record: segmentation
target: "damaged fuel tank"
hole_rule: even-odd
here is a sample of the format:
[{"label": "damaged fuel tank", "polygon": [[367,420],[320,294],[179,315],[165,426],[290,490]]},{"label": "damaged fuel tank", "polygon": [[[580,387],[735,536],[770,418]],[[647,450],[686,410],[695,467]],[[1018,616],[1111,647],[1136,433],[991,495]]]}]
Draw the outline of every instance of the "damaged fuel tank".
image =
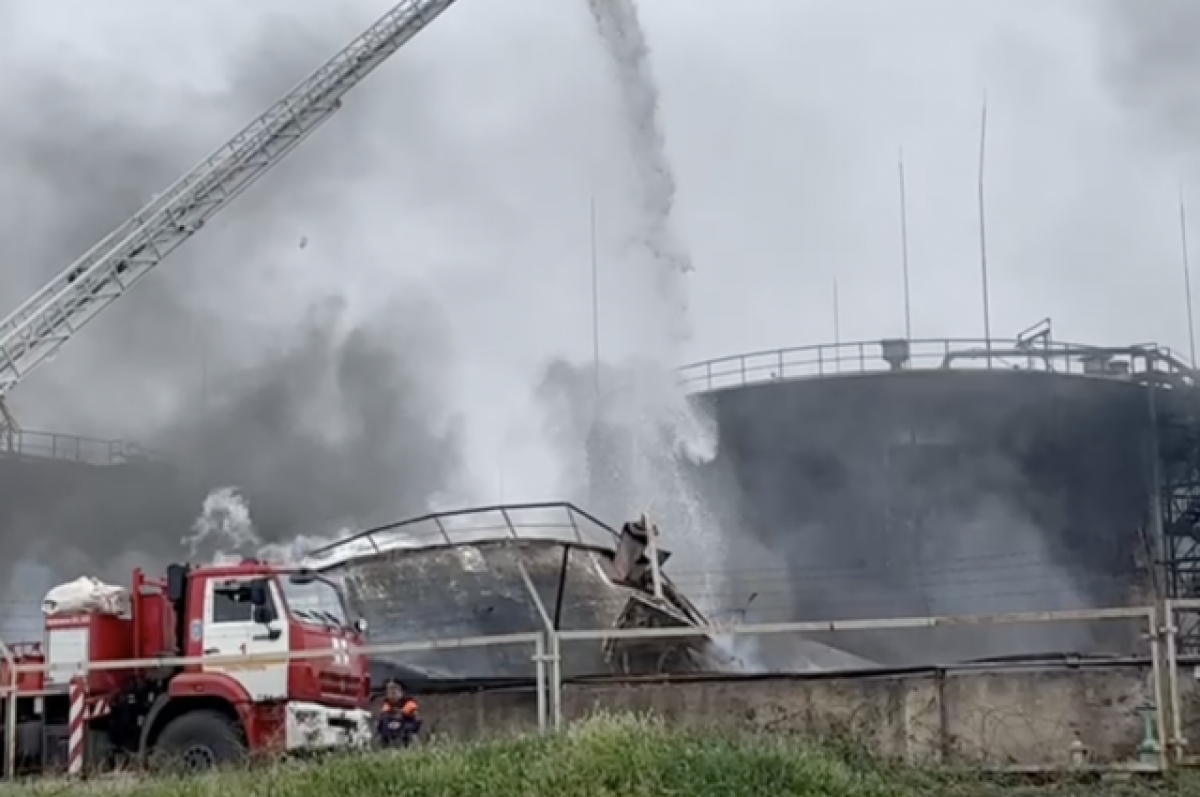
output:
[{"label": "damaged fuel tank", "polygon": [[[707,620],[660,570],[670,555],[658,548],[660,589],[655,591],[647,523],[626,523],[619,532],[568,502],[487,507],[433,514],[365,531],[309,554],[305,564],[342,583],[352,610],[367,621],[372,646],[544,631],[549,626],[559,631],[707,625]],[[561,649],[563,677],[739,671],[738,663],[707,635],[662,639],[616,639],[564,642]],[[421,680],[499,680],[531,678],[534,670],[532,645],[509,645],[415,651],[377,657],[372,663],[373,676]]]}]

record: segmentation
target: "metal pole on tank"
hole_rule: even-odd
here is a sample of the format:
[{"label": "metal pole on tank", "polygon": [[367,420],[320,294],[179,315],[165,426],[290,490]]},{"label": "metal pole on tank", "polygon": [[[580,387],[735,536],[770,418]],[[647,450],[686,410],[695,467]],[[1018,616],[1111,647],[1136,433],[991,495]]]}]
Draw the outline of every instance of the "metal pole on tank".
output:
[{"label": "metal pole on tank", "polygon": [[900,235],[904,301],[905,335],[907,340],[912,341],[909,271],[906,188],[903,148],[901,146],[898,151],[898,167],[900,214]]},{"label": "metal pole on tank", "polygon": [[595,190],[593,186],[590,198],[590,253],[591,275],[592,329],[594,390],[598,400],[600,392],[600,334],[598,284],[597,222]]},{"label": "metal pole on tank", "polygon": [[841,340],[840,331],[840,304],[839,299],[838,280],[834,277],[832,289],[833,313],[834,351],[835,367],[838,373],[841,369],[841,357],[840,344]]},{"label": "metal pole on tank", "polygon": [[1189,247],[1188,243],[1186,206],[1183,188],[1179,189],[1179,212],[1181,247],[1187,318],[1189,337],[1190,362],[1193,368],[1197,367],[1196,350],[1196,343],[1190,270]]},{"label": "metal pole on tank", "polygon": [[978,208],[980,263],[982,290],[983,317],[987,368],[992,368],[991,350],[992,346],[990,331],[990,308],[986,228],[985,195],[986,138],[987,126],[987,97],[985,92],[982,102],[978,168]]}]

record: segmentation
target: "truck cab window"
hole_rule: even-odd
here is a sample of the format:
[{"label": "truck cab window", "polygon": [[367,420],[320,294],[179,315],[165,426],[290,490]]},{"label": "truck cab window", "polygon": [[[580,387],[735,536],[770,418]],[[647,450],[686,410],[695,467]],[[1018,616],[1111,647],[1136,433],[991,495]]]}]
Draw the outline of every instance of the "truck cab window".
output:
[{"label": "truck cab window", "polygon": [[[249,585],[245,583],[232,585],[220,584],[214,585],[213,594],[213,608],[212,617],[214,623],[243,623],[252,622],[254,617],[254,608],[251,602],[251,595]],[[268,605],[274,615],[274,604],[269,591],[268,594]]]},{"label": "truck cab window", "polygon": [[316,625],[349,628],[350,623],[343,599],[338,589],[330,583],[318,579],[307,583],[299,584],[285,578],[280,580],[284,598],[292,617],[302,623]]}]

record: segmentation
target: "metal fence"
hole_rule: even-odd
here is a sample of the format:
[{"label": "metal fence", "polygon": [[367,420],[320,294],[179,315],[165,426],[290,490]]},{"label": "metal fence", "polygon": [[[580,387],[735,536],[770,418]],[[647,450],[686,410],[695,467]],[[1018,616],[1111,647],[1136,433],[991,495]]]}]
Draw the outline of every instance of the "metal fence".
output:
[{"label": "metal fence", "polygon": [[1118,379],[1153,371],[1191,379],[1191,369],[1167,348],[1152,344],[1115,348],[1046,341],[1031,342],[1018,339],[922,339],[914,340],[878,340],[784,348],[729,356],[687,365],[678,370],[683,384],[694,391],[712,391],[789,379],[877,373],[900,370],[963,369],[1032,370]]},{"label": "metal fence", "polygon": [[0,456],[49,459],[101,466],[149,460],[154,458],[148,450],[137,444],[119,440],[107,440],[67,434],[23,430],[0,434]]},{"label": "metal fence", "polygon": [[1194,690],[1191,694],[1185,695],[1180,674],[1186,664],[1181,660],[1178,643],[1180,615],[1195,615],[1200,613],[1200,599],[1172,599],[1164,601],[1156,633],[1157,637],[1163,640],[1167,664],[1166,673],[1166,699],[1170,709],[1170,724],[1168,744],[1172,751],[1172,760],[1180,765],[1200,766],[1200,756],[1188,751],[1185,730],[1185,725],[1188,706],[1200,706],[1200,661],[1191,662],[1193,677],[1190,682]]},{"label": "metal fence", "polygon": [[[609,644],[617,640],[654,640],[704,636],[719,640],[750,637],[974,627],[1003,625],[1125,621],[1142,625],[1149,653],[1136,660],[1140,669],[1132,682],[1118,682],[1115,688],[1141,692],[1149,746],[1142,745],[1135,760],[1097,762],[1092,768],[1161,772],[1176,764],[1192,764],[1183,736],[1184,706],[1195,694],[1183,694],[1171,618],[1175,610],[1200,610],[1200,600],[1148,607],[969,616],[937,616],[876,620],[718,625],[691,627],[570,630],[450,639],[367,646],[360,651],[366,655],[401,655],[405,653],[507,645],[528,646],[537,701],[532,727],[544,732],[560,730],[567,721],[580,715],[579,699],[569,707],[564,698],[621,679],[614,676],[583,684],[564,680],[561,664],[563,645],[591,643]],[[901,730],[932,751],[944,750],[947,737],[975,727],[996,726],[1002,709],[983,686],[984,704],[971,709],[975,714],[959,716],[957,730],[948,728],[945,681],[936,681],[920,699],[938,702],[937,710],[906,703],[901,713],[905,724],[924,709],[939,728],[916,731],[907,724]],[[1020,716],[1011,720],[1020,727],[1010,732],[1035,758],[1048,743],[1033,731],[1038,723],[1055,725],[1043,735],[1058,745],[1072,726],[1070,717],[1060,716],[1071,707],[1058,706],[1045,683],[1038,680],[1037,665],[1030,665],[1036,675],[1015,691],[1032,691],[1037,703],[1048,703],[1049,717]],[[277,662],[281,655],[246,655],[94,662],[85,669],[95,670],[245,663],[267,658]],[[8,663],[12,681],[0,686],[0,696],[38,697],[20,689],[20,675],[48,670],[48,665],[17,665],[11,651],[0,642],[0,653]],[[1097,721],[1096,734],[1112,736],[1110,725],[1129,721],[1128,712],[1118,708],[1138,696],[1118,694],[1106,697],[1109,713]],[[855,683],[903,676],[875,671],[822,673],[822,679],[854,679]],[[5,772],[14,774],[16,733],[6,733]],[[287,653],[283,658],[293,660],[334,657],[336,649]],[[700,675],[683,679],[697,688],[710,688],[729,679]],[[1007,769],[1042,770],[1062,767],[1047,760],[1002,766]],[[1072,682],[1060,692],[1070,696],[1092,692],[1093,685]],[[16,727],[16,700],[7,700],[6,727]],[[667,677],[661,689],[681,688],[681,682]],[[977,749],[994,757],[987,740],[980,738]],[[734,681],[730,689],[751,689],[753,684]],[[895,700],[895,690],[883,691],[884,702]],[[631,690],[618,688],[609,694],[629,694]],[[592,700],[601,701],[604,695],[593,691]],[[794,694],[794,684],[780,694]],[[1120,729],[1126,737],[1137,729]],[[1087,662],[1077,662],[1074,674]],[[1089,663],[1103,668],[1103,660]]]}]

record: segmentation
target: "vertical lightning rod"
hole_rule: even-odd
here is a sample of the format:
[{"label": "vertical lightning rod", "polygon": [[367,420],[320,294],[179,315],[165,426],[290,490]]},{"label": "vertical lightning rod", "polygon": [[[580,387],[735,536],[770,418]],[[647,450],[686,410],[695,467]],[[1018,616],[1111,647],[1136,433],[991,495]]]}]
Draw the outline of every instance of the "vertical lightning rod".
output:
[{"label": "vertical lightning rod", "polygon": [[1190,359],[1193,368],[1197,367],[1196,350],[1196,340],[1190,270],[1190,262],[1187,229],[1187,221],[1186,204],[1183,190],[1181,186],[1179,194],[1179,214],[1182,260],[1189,342]]},{"label": "vertical lightning rod", "polygon": [[840,326],[840,306],[838,281],[834,277],[832,294],[833,324],[836,368],[840,373],[841,357],[840,345],[841,341]]},{"label": "vertical lightning rod", "polygon": [[900,236],[904,302],[905,336],[907,340],[912,340],[908,242],[906,189],[903,147],[898,150],[898,169],[900,212]]},{"label": "vertical lightning rod", "polygon": [[590,253],[591,275],[592,321],[593,367],[594,389],[597,397],[600,393],[600,332],[598,286],[597,220],[595,192],[593,188],[590,200]]},{"label": "vertical lightning rod", "polygon": [[987,126],[987,98],[985,93],[982,104],[979,148],[977,196],[978,202],[978,214],[981,282],[982,286],[982,304],[985,345],[987,353],[987,367],[991,368],[991,352],[992,346],[990,330],[990,304],[986,228],[985,193],[986,140]]}]

